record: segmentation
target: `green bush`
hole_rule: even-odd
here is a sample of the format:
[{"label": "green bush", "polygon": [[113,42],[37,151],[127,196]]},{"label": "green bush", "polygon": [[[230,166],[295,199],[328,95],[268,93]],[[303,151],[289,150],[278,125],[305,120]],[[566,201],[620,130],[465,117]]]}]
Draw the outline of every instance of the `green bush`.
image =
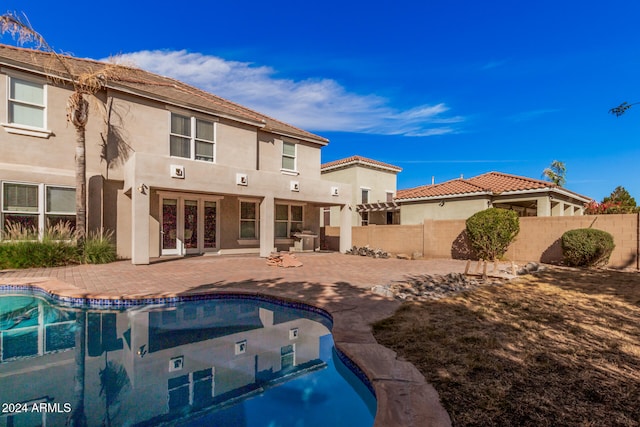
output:
[{"label": "green bush", "polygon": [[561,242],[565,264],[572,266],[602,266],[606,265],[615,246],[613,236],[605,231],[590,228],[588,229],[578,229],[567,231],[562,235]]},{"label": "green bush", "polygon": [[78,257],[78,249],[74,242],[45,240],[41,241],[33,240],[24,240],[20,241],[12,241],[0,243],[0,268],[24,268],[51,267],[67,265],[77,263]]},{"label": "green bush", "polygon": [[0,269],[51,267],[82,263],[98,264],[112,262],[117,259],[116,250],[113,240],[113,232],[96,232],[90,233],[85,240],[79,240],[75,231],[70,223],[65,222],[48,225],[40,240],[37,229],[25,227],[18,223],[9,223],[5,226],[4,235],[5,240],[0,242]]},{"label": "green bush", "polygon": [[107,232],[103,232],[89,233],[86,239],[83,243],[83,257],[82,261],[91,264],[101,264],[113,262],[117,259],[116,249],[114,244],[112,242],[113,232],[109,231]]},{"label": "green bush", "polygon": [[503,256],[509,245],[519,232],[519,219],[517,213],[514,211],[497,208],[490,208],[479,212],[478,212],[466,220],[466,230],[473,250],[478,258],[486,260],[494,260]]}]

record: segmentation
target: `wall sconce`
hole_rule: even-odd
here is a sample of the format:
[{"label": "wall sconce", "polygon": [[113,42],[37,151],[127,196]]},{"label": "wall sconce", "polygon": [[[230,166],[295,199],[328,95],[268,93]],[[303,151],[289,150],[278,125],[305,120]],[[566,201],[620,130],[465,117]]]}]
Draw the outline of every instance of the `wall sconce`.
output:
[{"label": "wall sconce", "polygon": [[487,207],[490,208],[492,207],[492,201],[488,200],[487,203]]},{"label": "wall sconce", "polygon": [[549,200],[554,200],[554,197],[551,193],[549,196]]},{"label": "wall sconce", "polygon": [[439,203],[439,206],[442,207],[445,205],[445,201],[443,200],[442,199]]},{"label": "wall sconce", "polygon": [[144,195],[146,195],[149,188],[146,184],[142,183],[137,187],[138,192]]}]

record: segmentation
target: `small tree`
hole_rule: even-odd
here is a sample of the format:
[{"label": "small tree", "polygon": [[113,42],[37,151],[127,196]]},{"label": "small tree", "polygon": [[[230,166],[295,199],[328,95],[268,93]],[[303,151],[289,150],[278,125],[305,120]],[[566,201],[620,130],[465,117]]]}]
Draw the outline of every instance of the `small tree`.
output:
[{"label": "small tree", "polygon": [[67,101],[67,119],[74,127],[76,131],[75,162],[76,184],[76,229],[79,240],[84,240],[87,232],[86,225],[87,212],[86,199],[86,162],[85,153],[86,149],[85,136],[86,127],[89,116],[89,104],[86,98],[95,94],[105,87],[108,81],[119,79],[122,67],[115,64],[107,64],[96,71],[80,72],[75,71],[67,58],[57,53],[46,41],[43,36],[34,30],[26,18],[22,18],[12,13],[0,14],[0,34],[8,33],[17,38],[19,44],[34,43],[36,48],[50,54],[55,63],[61,67],[60,71],[51,70],[54,77],[69,81],[72,85],[73,91]]},{"label": "small tree", "polygon": [[565,180],[566,172],[566,167],[564,163],[555,159],[548,168],[544,169],[543,173],[543,177],[548,180],[561,187],[566,183],[566,178]]},{"label": "small tree", "polygon": [[615,214],[634,213],[640,210],[637,205],[635,200],[624,187],[618,185],[609,196],[604,198],[600,203],[593,201],[586,205],[586,214]]},{"label": "small tree", "polygon": [[503,256],[509,245],[514,239],[519,231],[519,217],[515,211],[498,208],[490,208],[479,212],[467,219],[466,224],[467,233],[473,250],[480,259],[489,260],[494,260]]}]

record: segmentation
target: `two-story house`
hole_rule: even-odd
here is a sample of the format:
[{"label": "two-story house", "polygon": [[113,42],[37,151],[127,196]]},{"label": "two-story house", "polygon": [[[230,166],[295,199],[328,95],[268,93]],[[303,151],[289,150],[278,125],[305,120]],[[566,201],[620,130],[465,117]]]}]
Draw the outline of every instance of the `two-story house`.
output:
[{"label": "two-story house", "polygon": [[[289,250],[298,231],[319,233],[321,209],[336,205],[341,212],[341,251],[351,246],[350,186],[321,179],[319,153],[328,140],[178,81],[131,67],[118,67],[117,72],[104,79],[101,90],[89,97],[90,115],[86,130],[87,230],[105,229],[114,231],[119,256],[131,259],[133,264],[148,264],[151,258],[167,255],[244,253],[253,252],[267,257],[274,249]],[[3,228],[14,221],[41,230],[62,220],[75,221],[75,127],[66,121],[66,103],[73,91],[68,74],[98,73],[110,64],[66,56],[55,58],[49,53],[0,45],[0,222]]]},{"label": "two-story house", "polygon": [[[351,225],[356,226],[374,224],[384,225],[389,224],[400,224],[399,205],[395,202],[397,175],[402,169],[397,166],[360,156],[352,156],[322,164],[321,171],[323,179],[349,184],[351,188]],[[335,226],[340,224],[341,219],[340,208],[326,208],[323,215],[322,222],[324,226]]]}]

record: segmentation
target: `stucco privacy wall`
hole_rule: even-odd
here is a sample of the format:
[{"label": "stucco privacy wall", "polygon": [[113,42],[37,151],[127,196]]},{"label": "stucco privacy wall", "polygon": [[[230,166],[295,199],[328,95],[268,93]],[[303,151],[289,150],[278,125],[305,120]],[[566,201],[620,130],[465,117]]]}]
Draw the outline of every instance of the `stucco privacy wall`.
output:
[{"label": "stucco privacy wall", "polygon": [[[640,214],[623,214],[617,215],[546,217],[520,217],[520,231],[516,239],[510,246],[506,254],[507,259],[518,261],[535,261],[549,263],[556,263],[562,260],[560,241],[562,234],[569,230],[589,227],[609,232],[613,237],[616,246],[610,260],[609,266],[619,268],[633,268],[640,269]],[[470,254],[463,232],[465,228],[465,220],[425,220],[422,225],[406,225],[353,227],[353,245],[360,246],[368,245],[373,248],[380,248],[393,253],[405,253],[422,252],[426,258],[468,258]],[[327,227],[325,232],[331,243],[331,237],[339,234],[339,227]]]}]

